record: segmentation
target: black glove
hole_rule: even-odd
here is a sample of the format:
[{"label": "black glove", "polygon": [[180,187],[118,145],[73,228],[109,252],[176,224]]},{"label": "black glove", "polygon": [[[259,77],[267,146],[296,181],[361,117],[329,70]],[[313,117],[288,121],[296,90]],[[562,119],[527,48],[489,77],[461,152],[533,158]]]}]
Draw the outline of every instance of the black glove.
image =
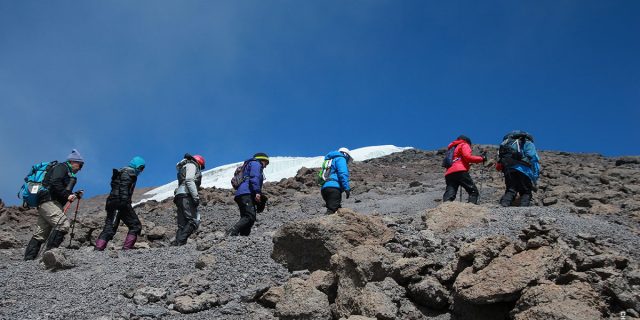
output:
[{"label": "black glove", "polygon": [[350,196],[350,190],[345,190],[346,198],[348,199]]},{"label": "black glove", "polygon": [[483,161],[482,160],[484,166],[485,163],[486,165],[487,159],[487,158],[486,154],[484,154],[482,155]]},{"label": "black glove", "polygon": [[198,207],[200,203],[200,199],[198,198],[194,198],[193,200],[195,208],[196,207]]}]

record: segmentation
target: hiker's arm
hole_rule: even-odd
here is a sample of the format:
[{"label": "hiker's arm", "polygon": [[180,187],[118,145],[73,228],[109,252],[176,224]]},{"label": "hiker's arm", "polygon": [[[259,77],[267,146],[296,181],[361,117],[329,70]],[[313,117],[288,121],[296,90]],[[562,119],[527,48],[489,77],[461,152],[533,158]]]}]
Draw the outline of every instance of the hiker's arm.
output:
[{"label": "hiker's arm", "polygon": [[342,157],[335,158],[338,180],[340,185],[343,190],[350,190],[349,177],[349,173],[346,159]]},{"label": "hiker's arm", "polygon": [[49,189],[54,199],[67,199],[72,193],[72,188],[68,188],[68,187],[64,182],[66,177],[69,173],[68,169],[66,164],[59,164],[52,169],[50,182]]},{"label": "hiker's arm", "polygon": [[462,143],[461,146],[461,150],[462,156],[467,163],[479,163],[483,162],[483,157],[479,156],[476,156],[472,155],[472,151],[470,146],[466,143]]},{"label": "hiker's arm", "polygon": [[188,192],[194,200],[195,200],[199,199],[197,187],[195,183],[196,165],[192,163],[187,163],[186,166],[185,171],[186,169],[185,176],[185,185]]},{"label": "hiker's arm", "polygon": [[261,192],[262,181],[261,166],[258,161],[252,161],[248,164],[249,166],[249,189],[253,195],[262,193]]}]

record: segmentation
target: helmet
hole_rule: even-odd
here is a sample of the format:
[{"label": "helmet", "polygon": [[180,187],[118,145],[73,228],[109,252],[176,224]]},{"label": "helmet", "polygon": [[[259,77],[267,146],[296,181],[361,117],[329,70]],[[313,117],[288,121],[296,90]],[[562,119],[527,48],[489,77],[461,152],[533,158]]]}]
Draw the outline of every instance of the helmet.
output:
[{"label": "helmet", "polygon": [[194,155],[193,158],[200,166],[202,170],[203,169],[205,168],[205,160],[203,156],[199,155]]},{"label": "helmet", "polygon": [[350,154],[350,150],[345,147],[343,147],[338,150],[338,151],[346,155],[348,158],[352,158]]},{"label": "helmet", "polygon": [[255,154],[254,154],[253,158],[257,160],[263,160],[267,162],[268,164],[269,160],[269,156],[265,153],[260,152]]}]

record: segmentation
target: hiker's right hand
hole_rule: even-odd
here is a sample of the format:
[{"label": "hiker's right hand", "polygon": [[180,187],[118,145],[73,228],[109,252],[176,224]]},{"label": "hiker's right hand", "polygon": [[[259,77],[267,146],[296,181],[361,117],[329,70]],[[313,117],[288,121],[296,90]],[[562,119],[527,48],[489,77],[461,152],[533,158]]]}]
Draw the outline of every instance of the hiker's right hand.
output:
[{"label": "hiker's right hand", "polygon": [[256,193],[255,198],[256,203],[260,203],[261,201],[261,194],[257,194]]},{"label": "hiker's right hand", "polygon": [[72,194],[68,196],[68,202],[70,202],[70,203],[76,200],[76,198],[77,198],[75,193],[72,193]]},{"label": "hiker's right hand", "polygon": [[348,199],[350,196],[350,190],[345,190],[346,198]]}]

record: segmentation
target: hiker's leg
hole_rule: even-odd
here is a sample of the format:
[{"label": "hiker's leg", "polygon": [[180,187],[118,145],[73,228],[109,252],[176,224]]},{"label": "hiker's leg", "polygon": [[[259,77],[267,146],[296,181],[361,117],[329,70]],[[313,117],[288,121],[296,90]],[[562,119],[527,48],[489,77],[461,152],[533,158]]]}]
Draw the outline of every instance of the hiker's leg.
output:
[{"label": "hiker's leg", "polygon": [[140,221],[131,205],[127,204],[122,207],[122,219],[125,224],[128,228],[128,232],[123,245],[124,250],[132,249],[137,239],[137,237],[141,232],[142,227]]},{"label": "hiker's leg", "polygon": [[454,201],[456,197],[458,190],[459,185],[458,176],[455,172],[445,176],[446,187],[445,192],[443,195],[443,202],[450,201]]},{"label": "hiker's leg", "polygon": [[241,195],[234,199],[238,205],[240,213],[240,218],[232,228],[233,232],[231,235],[237,235],[248,236],[254,223],[256,219],[256,210],[252,195]]},{"label": "hiker's leg", "polygon": [[176,222],[177,226],[175,240],[170,244],[174,245],[178,245],[178,239],[181,237],[182,233],[182,229],[184,229],[186,222],[184,211],[185,211],[183,199],[184,197],[183,195],[179,195],[175,197],[174,198],[174,202],[176,206],[177,211],[176,218]]},{"label": "hiker's leg", "polygon": [[533,186],[531,181],[528,176],[523,173],[518,171],[516,174],[517,176],[517,186],[516,184],[517,189],[520,194],[520,206],[525,207],[529,206],[532,198],[532,194]]},{"label": "hiker's leg", "polygon": [[70,225],[68,220],[62,209],[62,206],[56,202],[52,201],[48,201],[41,204],[38,208],[38,212],[40,216],[46,220],[53,229],[61,231],[65,233],[69,232]]},{"label": "hiker's leg", "polygon": [[515,185],[516,184],[514,180],[516,178],[511,169],[505,169],[504,172],[505,184],[506,190],[500,201],[500,205],[504,207],[511,206],[512,202],[516,195],[517,191]]},{"label": "hiker's leg", "polygon": [[341,206],[341,201],[342,197],[340,189],[332,187],[328,187],[321,190],[321,192],[326,203],[327,211],[328,214],[335,213]]},{"label": "hiker's leg", "polygon": [[461,185],[469,195],[468,202],[470,203],[477,204],[478,202],[479,193],[477,188],[468,172],[462,172],[459,180]]}]

